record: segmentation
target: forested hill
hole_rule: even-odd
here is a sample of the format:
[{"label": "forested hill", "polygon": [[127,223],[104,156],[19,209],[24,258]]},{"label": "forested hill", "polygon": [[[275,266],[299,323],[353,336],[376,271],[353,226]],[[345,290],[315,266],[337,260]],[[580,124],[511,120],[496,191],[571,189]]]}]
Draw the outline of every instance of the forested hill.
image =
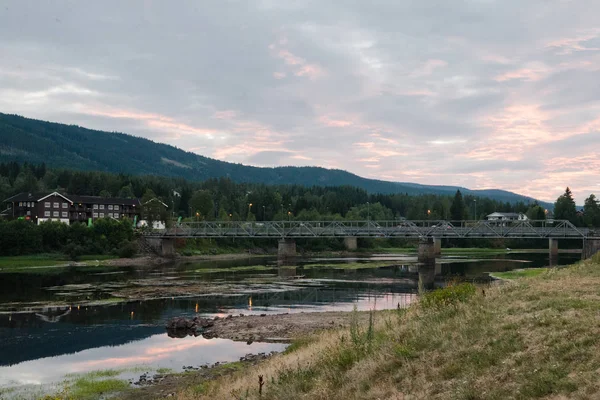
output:
[{"label": "forested hill", "polygon": [[[431,186],[366,179],[342,170],[333,170],[317,167],[291,167],[261,168],[225,162],[205,157],[164,144],[126,134],[93,130],[75,126],[30,119],[19,116],[0,113],[0,162],[12,161],[34,163],[45,163],[51,167],[144,175],[174,176],[196,181],[226,176],[237,182],[276,184],[294,184],[308,186],[331,186],[348,185],[364,189],[371,193],[441,194],[450,195],[456,191],[456,186]],[[531,202],[530,198],[502,190],[482,190],[476,191],[460,188],[463,193],[486,197],[505,202]],[[552,207],[547,202],[542,205]]]}]

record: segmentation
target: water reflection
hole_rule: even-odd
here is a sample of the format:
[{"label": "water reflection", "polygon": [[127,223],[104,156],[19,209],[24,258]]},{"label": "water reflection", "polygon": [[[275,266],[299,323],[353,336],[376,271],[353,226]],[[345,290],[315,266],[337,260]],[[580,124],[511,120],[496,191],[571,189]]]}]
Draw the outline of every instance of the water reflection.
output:
[{"label": "water reflection", "polygon": [[196,366],[224,361],[236,361],[245,354],[278,351],[284,350],[286,345],[270,343],[253,343],[249,346],[245,343],[222,339],[213,339],[209,340],[201,337],[189,337],[182,340],[173,340],[165,334],[156,334],[145,339],[116,346],[105,346],[86,350],[70,354],[44,358],[20,363],[10,367],[0,367],[0,387],[10,385],[43,384],[61,380],[65,375],[82,373],[95,370],[110,369],[125,369],[143,365],[151,365],[153,369],[160,368],[168,368],[174,370],[181,370],[183,366]]}]

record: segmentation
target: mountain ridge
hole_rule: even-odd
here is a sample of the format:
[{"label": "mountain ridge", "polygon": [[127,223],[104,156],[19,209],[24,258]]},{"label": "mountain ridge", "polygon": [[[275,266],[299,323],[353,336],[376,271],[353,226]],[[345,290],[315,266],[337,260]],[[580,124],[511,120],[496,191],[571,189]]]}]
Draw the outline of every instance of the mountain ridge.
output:
[{"label": "mountain ridge", "polygon": [[[406,182],[395,182],[365,178],[347,171],[313,166],[305,167],[288,166],[274,167],[258,167],[216,160],[166,144],[124,133],[95,130],[77,126],[32,119],[17,115],[0,113],[0,160],[36,163],[44,162],[51,167],[81,170],[97,170],[106,172],[180,177],[197,181],[211,178],[228,177],[237,182],[276,184],[297,184],[305,186],[336,186],[347,185],[361,188],[371,193],[439,194],[452,195],[459,189],[462,193],[513,203],[520,201],[530,203],[537,200],[530,197],[499,189],[472,190],[464,187],[448,185],[428,185]],[[537,201],[548,209],[554,207],[550,202]]]}]

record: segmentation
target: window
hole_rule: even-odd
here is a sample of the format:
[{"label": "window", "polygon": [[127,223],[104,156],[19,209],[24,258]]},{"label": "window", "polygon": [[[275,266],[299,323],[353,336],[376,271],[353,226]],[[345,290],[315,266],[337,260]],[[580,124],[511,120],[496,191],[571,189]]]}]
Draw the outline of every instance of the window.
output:
[{"label": "window", "polygon": [[51,204],[50,202],[45,202],[45,208],[50,208]]},{"label": "window", "polygon": [[44,214],[45,217],[49,217],[51,216],[51,212],[49,211],[45,211]]},{"label": "window", "polygon": [[23,206],[23,202],[19,202],[19,207],[22,207]]},{"label": "window", "polygon": [[68,212],[62,212],[62,218],[68,218]]},{"label": "window", "polygon": [[62,203],[62,207],[63,209],[67,209],[68,207],[68,203]]},{"label": "window", "polygon": [[98,205],[96,204],[94,204],[93,207],[93,209],[98,209]]},{"label": "window", "polygon": [[27,211],[26,215],[29,216],[31,216],[31,211]]},{"label": "window", "polygon": [[100,210],[104,210],[104,205],[100,205]]},{"label": "window", "polygon": [[98,213],[93,213],[93,217],[96,218],[98,218]]},{"label": "window", "polygon": [[60,206],[58,202],[54,202],[53,205],[54,208],[59,208]]},{"label": "window", "polygon": [[105,214],[103,213],[101,213],[99,214],[100,218],[104,218]]},{"label": "window", "polygon": [[54,211],[53,213],[53,217],[59,217],[59,212],[58,211]]},{"label": "window", "polygon": [[114,208],[115,211],[118,211],[119,210],[119,206],[117,205],[115,205]]},{"label": "window", "polygon": [[108,205],[108,210],[113,210],[113,206],[112,205]]}]

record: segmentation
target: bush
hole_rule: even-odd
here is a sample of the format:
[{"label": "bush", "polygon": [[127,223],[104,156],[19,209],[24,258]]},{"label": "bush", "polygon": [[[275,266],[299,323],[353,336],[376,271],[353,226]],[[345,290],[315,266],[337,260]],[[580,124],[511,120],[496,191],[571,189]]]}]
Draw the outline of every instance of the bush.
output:
[{"label": "bush", "polygon": [[130,258],[134,257],[137,253],[138,251],[138,247],[136,243],[131,241],[127,241],[129,242],[124,242],[119,249],[118,254],[119,258]]},{"label": "bush", "polygon": [[64,247],[63,252],[68,256],[70,260],[74,261],[78,260],[80,256],[84,254],[84,250],[83,247],[77,244],[74,243],[70,243]]},{"label": "bush", "polygon": [[461,283],[461,284],[449,286],[448,287],[423,294],[420,303],[423,308],[437,308],[450,305],[456,306],[460,302],[465,302],[476,293],[476,289],[474,285],[469,283]]}]

